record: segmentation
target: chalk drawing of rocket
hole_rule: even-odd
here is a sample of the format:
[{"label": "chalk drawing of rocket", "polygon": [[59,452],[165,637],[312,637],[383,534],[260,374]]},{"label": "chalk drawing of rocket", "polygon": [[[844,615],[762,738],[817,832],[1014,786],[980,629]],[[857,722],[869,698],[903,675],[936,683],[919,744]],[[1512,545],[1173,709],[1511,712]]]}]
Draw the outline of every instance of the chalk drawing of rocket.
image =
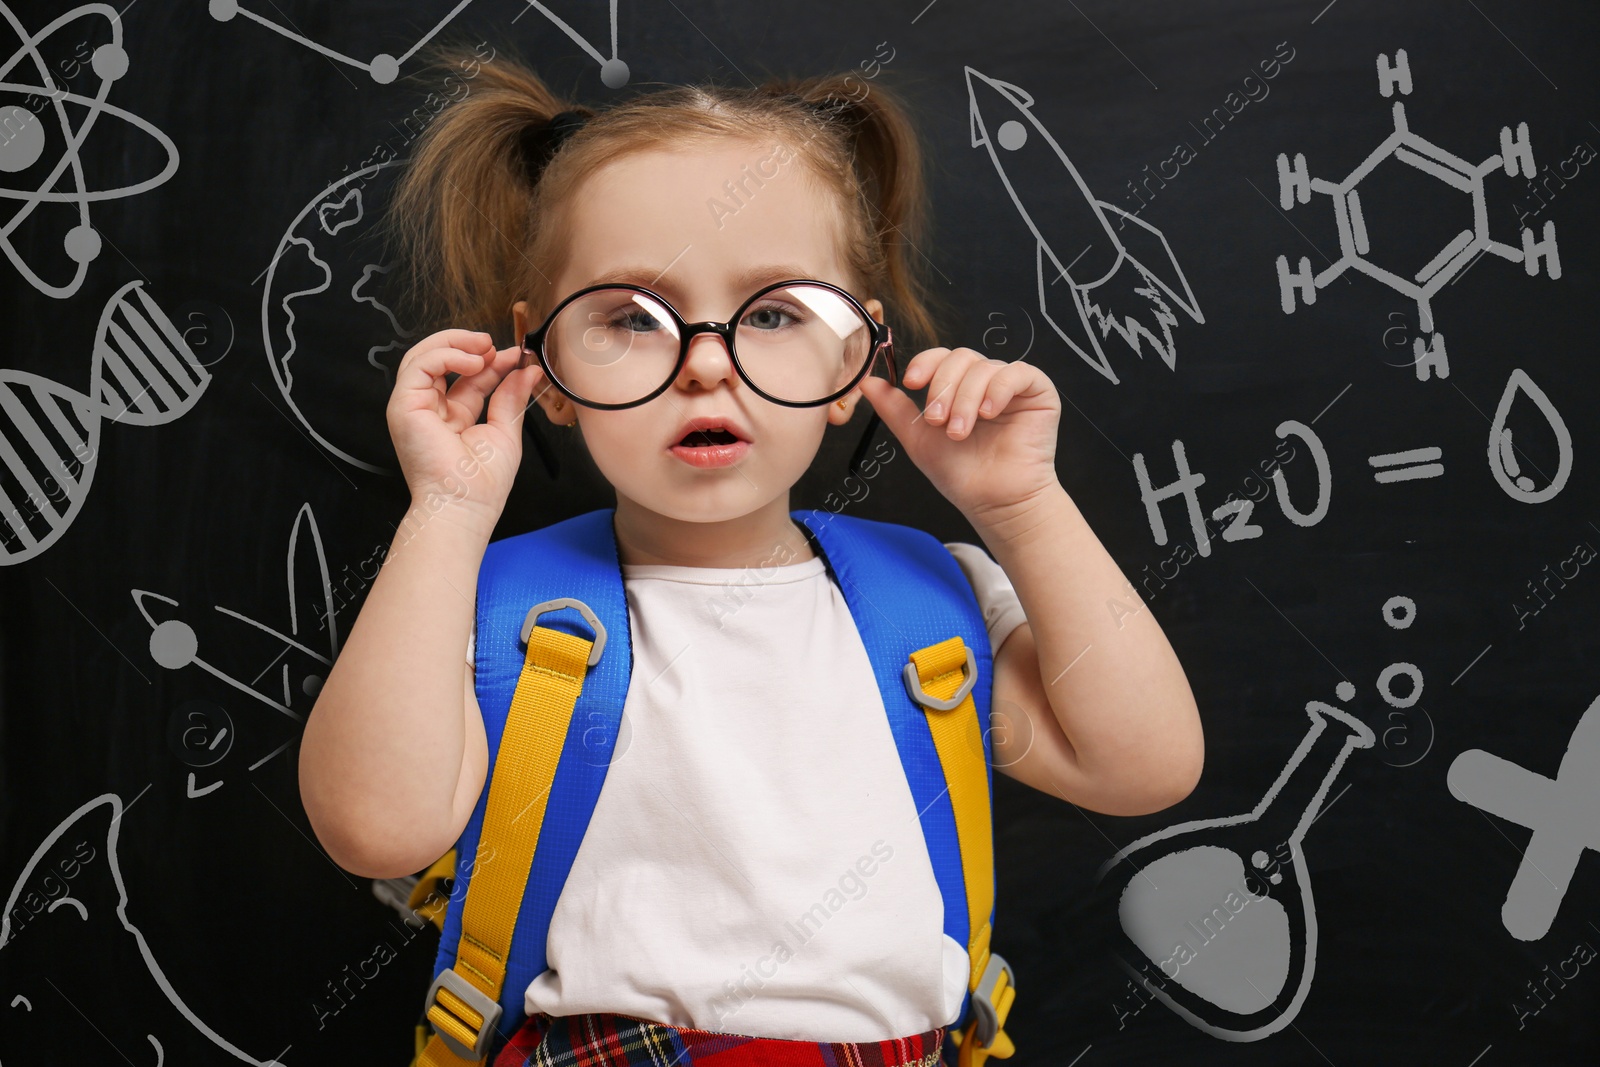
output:
[{"label": "chalk drawing of rocket", "polygon": [[[996,172],[1037,243],[1036,254],[1040,308],[1047,321],[1080,358],[1114,384],[1120,382],[1101,343],[1114,333],[1142,358],[1145,345],[1157,353],[1170,369],[1175,369],[1176,351],[1171,329],[1178,325],[1174,305],[1199,324],[1204,322],[1198,303],[1163,233],[1147,222],[1093,195],[1069,157],[1031,111],[1034,99],[1024,90],[965,67],[973,147],[987,147]],[[1057,284],[1064,281],[1072,306],[1066,309]]]}]

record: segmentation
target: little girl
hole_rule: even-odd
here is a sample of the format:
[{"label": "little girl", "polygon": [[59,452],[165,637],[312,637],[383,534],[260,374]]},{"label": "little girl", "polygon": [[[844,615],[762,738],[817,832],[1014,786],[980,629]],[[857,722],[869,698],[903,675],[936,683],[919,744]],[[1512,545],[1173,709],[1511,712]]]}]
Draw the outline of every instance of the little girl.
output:
[{"label": "little girl", "polygon": [[[1057,479],[1058,394],[1036,365],[991,359],[969,348],[924,347],[903,367],[903,385],[928,391],[925,409],[894,384],[890,339],[933,340],[934,322],[914,269],[923,199],[918,147],[903,106],[881,84],[831,76],[753,88],[667,87],[593,111],[558,100],[535,74],[502,54],[426,130],[394,195],[391,216],[418,277],[454,323],[513,326],[509,348],[470,328],[441,329],[415,344],[400,362],[386,417],[417,513],[386,559],[305,727],[300,758],[302,800],[319,839],[342,868],[378,879],[418,872],[454,846],[485,792],[491,770],[473,646],[479,572],[521,460],[522,418],[533,411],[577,433],[616,497],[606,516],[625,588],[632,666],[620,739],[547,929],[545,970],[521,991],[526,1023],[496,1037],[498,1065],[650,1063],[943,1064],[941,1044],[969,989],[969,947],[943,933],[944,902],[867,653],[832,570],[791,511],[790,490],[814,460],[826,428],[848,424],[863,399],[913,463],[965,517],[984,544],[947,544],[980,605],[992,656],[992,766],[1024,783],[1094,811],[1125,815],[1154,812],[1187,796],[1201,773],[1203,741],[1196,705],[1172,648]],[[773,960],[773,930],[801,914],[819,917],[801,946]],[[419,1063],[476,1062],[433,1048]],[[881,353],[891,379],[869,373]]]}]

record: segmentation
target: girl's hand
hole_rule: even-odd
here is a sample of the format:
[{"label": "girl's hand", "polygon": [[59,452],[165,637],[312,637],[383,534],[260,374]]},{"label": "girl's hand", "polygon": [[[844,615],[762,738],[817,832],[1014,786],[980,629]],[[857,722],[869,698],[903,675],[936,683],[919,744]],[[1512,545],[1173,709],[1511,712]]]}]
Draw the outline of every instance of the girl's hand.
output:
[{"label": "girl's hand", "polygon": [[1055,463],[1056,434],[1061,404],[1053,382],[1031,362],[995,360],[969,348],[931,348],[918,353],[905,368],[901,383],[912,389],[928,386],[926,411],[918,413],[915,400],[880,377],[864,377],[858,387],[921,471],[970,521],[986,514],[1000,514],[1058,484]]},{"label": "girl's hand", "polygon": [[[544,376],[538,364],[517,371],[521,346],[496,351],[489,334],[449,328],[425,337],[407,352],[398,365],[394,389],[386,409],[386,419],[405,479],[415,501],[435,494],[485,515],[492,524],[503,508],[521,458],[521,421],[533,392]],[[445,375],[451,371],[460,375],[447,389]],[[488,397],[487,422],[477,423]]]}]

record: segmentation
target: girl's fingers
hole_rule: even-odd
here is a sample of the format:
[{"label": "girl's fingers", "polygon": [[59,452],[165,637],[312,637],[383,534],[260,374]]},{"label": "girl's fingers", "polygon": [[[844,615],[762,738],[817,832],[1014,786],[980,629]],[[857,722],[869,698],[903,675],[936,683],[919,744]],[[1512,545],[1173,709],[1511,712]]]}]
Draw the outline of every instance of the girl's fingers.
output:
[{"label": "girl's fingers", "polygon": [[431,336],[412,348],[397,367],[395,390],[397,394],[415,393],[424,390],[434,390],[442,395],[442,380],[447,373],[476,374],[484,368],[494,350],[489,335],[462,330],[447,330]]},{"label": "girl's fingers", "polygon": [[530,405],[530,399],[537,385],[543,383],[543,371],[536,363],[527,367],[515,370],[506,375],[490,396],[488,405],[487,422],[501,430],[512,440],[520,442],[522,427],[520,420]]},{"label": "girl's fingers", "polygon": [[981,356],[966,366],[965,372],[959,380],[950,404],[948,431],[952,437],[960,438],[969,435],[976,424],[979,406],[995,376],[1007,366],[1001,361],[988,359]]},{"label": "girl's fingers", "polygon": [[901,384],[908,389],[920,389],[927,383],[944,358],[950,354],[951,350],[947,348],[930,348],[915,355],[901,374]]},{"label": "girl's fingers", "polygon": [[1014,371],[1012,362],[1007,362],[990,378],[982,399],[977,408],[977,415],[982,418],[994,418],[1006,410],[1007,406],[1019,390],[1017,382],[1025,373],[1028,368],[1019,364]]},{"label": "girl's fingers", "polygon": [[916,421],[921,416],[915,399],[885,379],[869,376],[862,379],[858,387],[874,411],[897,439],[906,442],[916,437],[927,428],[917,426]]},{"label": "girl's fingers", "polygon": [[474,421],[483,409],[484,398],[490,395],[503,378],[517,367],[522,351],[520,345],[494,352],[481,371],[460,377],[447,391],[447,400],[465,407]]},{"label": "girl's fingers", "polygon": [[947,350],[932,373],[928,386],[925,416],[930,423],[939,424],[949,418],[957,400],[957,389],[975,362],[981,361],[984,357],[970,349],[961,348],[953,350]]}]

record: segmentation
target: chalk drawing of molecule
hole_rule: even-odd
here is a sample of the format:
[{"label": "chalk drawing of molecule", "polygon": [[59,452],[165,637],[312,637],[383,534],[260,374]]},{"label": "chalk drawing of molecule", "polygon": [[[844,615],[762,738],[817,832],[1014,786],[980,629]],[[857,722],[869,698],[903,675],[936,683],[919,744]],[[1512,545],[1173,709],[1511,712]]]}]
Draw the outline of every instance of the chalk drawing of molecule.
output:
[{"label": "chalk drawing of molecule", "polygon": [[[1413,339],[1414,363],[1419,380],[1448,377],[1449,368],[1443,334],[1435,331],[1430,299],[1486,252],[1524,266],[1528,276],[1538,276],[1542,262],[1552,280],[1562,276],[1553,220],[1546,220],[1540,236],[1524,226],[1520,248],[1490,238],[1483,177],[1501,166],[1508,177],[1536,174],[1526,121],[1500,130],[1500,152],[1479,164],[1470,164],[1409,130],[1402,101],[1393,103],[1394,132],[1339,183],[1310,178],[1304,154],[1276,156],[1281,208],[1309,202],[1312,191],[1328,194],[1333,202],[1342,256],[1325,270],[1314,274],[1308,257],[1302,256],[1292,272],[1286,255],[1278,255],[1276,263],[1282,309],[1286,314],[1295,312],[1297,297],[1307,305],[1315,303],[1316,293],[1353,268],[1417,302],[1420,330],[1432,337]],[[1363,179],[1390,157],[1470,196],[1472,207],[1471,228],[1464,228],[1409,278],[1388,269],[1369,259],[1370,243],[1358,188]],[[1376,58],[1380,92],[1385,98],[1413,91],[1406,51],[1399,49],[1392,60],[1382,53]]]},{"label": "chalk drawing of molecule", "polygon": [[[379,85],[394,82],[403,64],[408,61],[474,0],[460,0],[408,49],[399,55],[381,53],[366,61],[347,55],[302,35],[294,24],[274,3],[273,8],[289,25],[284,26],[242,5],[239,0],[208,0],[208,11],[216,21],[227,22],[240,15],[333,60],[363,70]],[[618,0],[610,0],[610,57],[606,56],[570,25],[538,0],[526,0],[528,7],[537,9],[600,65],[602,82],[609,88],[619,88],[629,82],[629,67],[618,55]]]}]

